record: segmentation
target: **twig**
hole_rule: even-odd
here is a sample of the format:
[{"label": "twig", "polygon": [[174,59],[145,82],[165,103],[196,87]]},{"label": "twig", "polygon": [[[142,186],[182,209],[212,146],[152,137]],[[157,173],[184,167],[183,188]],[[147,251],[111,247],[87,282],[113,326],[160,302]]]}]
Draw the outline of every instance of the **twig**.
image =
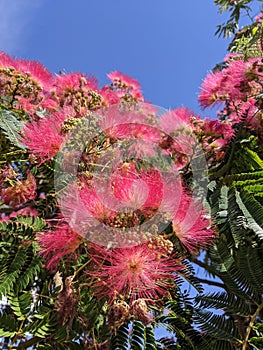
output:
[{"label": "twig", "polygon": [[255,312],[251,317],[249,324],[246,330],[246,333],[245,338],[243,342],[241,350],[246,350],[247,348],[249,337],[249,336],[254,325],[254,323],[257,317],[263,308],[263,303],[261,304],[260,304]]}]

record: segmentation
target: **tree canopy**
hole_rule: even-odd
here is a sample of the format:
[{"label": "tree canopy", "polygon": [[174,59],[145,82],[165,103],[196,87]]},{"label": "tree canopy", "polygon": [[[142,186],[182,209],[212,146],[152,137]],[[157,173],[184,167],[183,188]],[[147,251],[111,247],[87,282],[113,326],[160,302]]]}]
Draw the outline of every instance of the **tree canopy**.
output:
[{"label": "tree canopy", "polygon": [[[262,1],[236,0],[214,0],[220,11],[229,11],[229,20],[217,28],[217,35],[233,35],[227,56],[204,78],[198,98],[202,109],[218,106],[219,110],[215,119],[203,118],[187,108],[167,110],[145,101],[138,81],[118,71],[108,73],[109,83],[101,87],[96,78],[81,73],[53,74],[38,62],[10,57],[7,53],[0,52],[0,267],[0,293],[2,297],[0,312],[0,340],[3,349],[20,349],[157,350],[161,349],[202,350],[263,350],[263,131],[263,43],[262,39],[263,15],[261,11],[252,19],[250,6],[260,5]],[[244,13],[249,21],[240,27]]]}]

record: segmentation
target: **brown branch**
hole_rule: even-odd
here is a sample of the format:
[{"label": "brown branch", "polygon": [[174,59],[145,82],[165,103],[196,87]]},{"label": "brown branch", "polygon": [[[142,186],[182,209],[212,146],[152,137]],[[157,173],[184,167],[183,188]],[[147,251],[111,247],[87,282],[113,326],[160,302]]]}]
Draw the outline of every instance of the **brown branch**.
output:
[{"label": "brown branch", "polygon": [[245,338],[243,342],[241,350],[246,350],[247,348],[249,337],[251,331],[254,325],[254,323],[257,317],[260,313],[263,308],[263,303],[259,305],[258,306],[258,307],[254,314],[252,315],[248,326],[246,330],[246,333]]}]

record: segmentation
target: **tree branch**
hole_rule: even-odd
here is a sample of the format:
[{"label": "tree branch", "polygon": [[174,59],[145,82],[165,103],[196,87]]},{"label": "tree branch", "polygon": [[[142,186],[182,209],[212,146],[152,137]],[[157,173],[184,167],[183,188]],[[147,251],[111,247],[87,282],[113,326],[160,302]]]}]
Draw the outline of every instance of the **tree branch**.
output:
[{"label": "tree branch", "polygon": [[250,333],[254,325],[254,323],[257,317],[263,308],[263,303],[261,304],[260,304],[255,312],[251,317],[249,324],[246,330],[246,333],[244,341],[242,345],[242,346],[241,350],[246,350],[249,338]]}]

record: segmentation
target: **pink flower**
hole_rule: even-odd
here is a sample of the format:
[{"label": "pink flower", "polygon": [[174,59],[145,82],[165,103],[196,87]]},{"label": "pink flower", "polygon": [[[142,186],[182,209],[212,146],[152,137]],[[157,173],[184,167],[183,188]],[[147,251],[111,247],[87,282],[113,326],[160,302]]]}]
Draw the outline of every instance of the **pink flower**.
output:
[{"label": "pink flower", "polygon": [[40,107],[48,111],[49,112],[54,112],[58,110],[59,106],[57,102],[49,98],[45,98],[40,104]]},{"label": "pink flower", "polygon": [[41,63],[34,61],[27,60],[21,59],[16,59],[14,64],[15,68],[25,76],[29,75],[32,80],[44,90],[48,90],[52,81],[52,75]]},{"label": "pink flower", "polygon": [[134,138],[145,138],[150,141],[152,141],[160,138],[160,134],[159,130],[150,125],[147,121],[146,116],[142,111],[131,109],[126,109],[120,104],[116,105],[113,105],[106,109],[106,111],[100,110],[99,113],[99,126],[108,137],[113,138],[125,139]]},{"label": "pink flower", "polygon": [[93,287],[95,295],[99,298],[107,298],[111,304],[117,296],[124,296],[131,300],[135,300],[139,298],[153,299],[155,300],[167,296],[170,288],[174,286],[176,278],[176,272],[182,269],[178,262],[175,258],[162,257],[146,244],[144,244],[128,248],[117,248],[112,250],[108,250],[102,247],[98,246],[90,253],[90,258],[94,263],[93,270],[88,272],[90,276],[94,277],[93,282]]},{"label": "pink flower", "polygon": [[108,74],[108,78],[112,81],[113,88],[115,89],[117,95],[120,97],[124,96],[125,94],[129,94],[134,98],[138,100],[140,100],[143,98],[142,94],[140,90],[140,85],[137,80],[134,79],[120,72],[116,71]]},{"label": "pink flower", "polygon": [[38,108],[38,106],[37,104],[33,104],[31,98],[19,97],[18,96],[17,101],[15,104],[15,108],[22,111],[26,112],[29,115],[33,116]]},{"label": "pink flower", "polygon": [[57,95],[66,97],[66,95],[75,91],[81,91],[82,88],[84,93],[88,91],[86,90],[96,90],[97,88],[97,80],[94,78],[89,78],[83,74],[81,73],[76,72],[74,73],[73,73],[57,75],[54,80],[53,85],[55,89],[55,91]]},{"label": "pink flower", "polygon": [[42,233],[37,236],[37,238],[40,248],[40,252],[43,257],[48,261],[46,266],[48,270],[53,271],[57,269],[57,266],[60,259],[67,255],[74,253],[79,246],[81,242],[81,237],[75,232],[66,224],[61,224],[56,226],[54,230],[47,231]]},{"label": "pink flower", "polygon": [[190,109],[183,107],[177,109],[171,110],[163,114],[160,119],[159,124],[161,130],[168,134],[170,134],[178,130],[188,128],[186,127],[191,128],[190,123],[191,117],[196,116],[194,112],[193,113]]},{"label": "pink flower", "polygon": [[135,161],[131,163],[124,163],[114,171],[111,177],[111,186],[114,196],[120,200],[123,204],[125,206],[140,210],[142,213],[150,211],[154,212],[161,204],[163,196],[163,184],[162,177],[159,171],[152,169],[147,171],[146,169],[137,170]]},{"label": "pink flower", "polygon": [[103,223],[108,223],[113,218],[116,213],[105,205],[103,196],[99,197],[94,186],[88,184],[83,180],[81,180],[79,185],[73,184],[67,188],[67,192],[63,193],[59,201],[59,205],[62,211],[63,216],[74,230],[74,231],[83,236],[89,237],[90,233],[96,230],[97,235],[99,235],[98,227],[103,231]]},{"label": "pink flower", "polygon": [[234,131],[230,122],[225,121],[215,120],[204,119],[203,122],[202,129],[206,136],[212,136],[213,138],[218,137],[222,137],[228,140],[233,136],[234,132]]},{"label": "pink flower", "polygon": [[255,20],[254,18],[255,22],[262,22],[263,17],[263,13],[262,12],[256,16],[255,15]]},{"label": "pink flower", "polygon": [[32,172],[28,172],[26,180],[16,180],[14,181],[14,185],[11,185],[7,187],[1,189],[0,194],[2,201],[10,206],[18,206],[30,200],[31,200],[35,199],[36,195],[36,182],[35,177],[30,173]]},{"label": "pink flower", "polygon": [[174,110],[169,111],[161,116],[159,123],[161,131],[163,131],[162,139],[159,144],[162,149],[166,150],[166,153],[173,155],[176,159],[176,163],[178,167],[183,167],[189,162],[190,158],[194,153],[196,148],[196,138],[193,132],[193,127],[191,124],[191,118],[195,117],[195,114],[186,108],[182,107]]},{"label": "pink flower", "polygon": [[52,113],[52,115],[54,118],[55,119],[61,123],[61,125],[70,118],[76,118],[78,117],[76,112],[74,108],[75,107],[68,105],[70,106],[65,106],[56,111]]},{"label": "pink flower", "polygon": [[180,241],[182,245],[186,248],[192,253],[196,253],[200,248],[204,248],[208,246],[211,242],[215,236],[214,232],[210,227],[211,223],[209,219],[206,218],[206,213],[202,205],[189,196],[185,194],[183,194],[181,199],[179,208],[176,212],[172,221],[173,231],[176,236]]},{"label": "pink flower", "polygon": [[205,108],[212,105],[222,103],[228,96],[225,91],[222,90],[222,87],[226,78],[223,71],[215,71],[217,72],[212,72],[206,76],[201,86],[201,91],[198,97],[199,102],[202,108]]},{"label": "pink flower", "polygon": [[54,157],[58,152],[62,143],[64,138],[61,134],[61,125],[60,121],[56,120],[52,117],[48,117],[40,120],[38,122],[34,121],[26,124],[23,130],[23,134],[22,141],[32,154],[38,157],[42,158],[42,162],[50,159]]},{"label": "pink flower", "polygon": [[242,101],[246,101],[248,98],[256,96],[262,93],[261,78],[261,74],[262,64],[259,58],[255,58],[245,61],[240,57],[236,56],[233,60],[233,55],[228,55],[225,61],[227,65],[226,68],[208,75],[203,82],[201,88],[202,90],[199,96],[199,101],[202,107],[207,107],[213,104],[223,102],[232,103],[234,106]]},{"label": "pink flower", "polygon": [[233,123],[237,123],[241,121],[245,121],[248,125],[250,124],[254,124],[257,119],[258,115],[260,119],[261,114],[259,109],[256,104],[256,100],[254,98],[250,98],[246,100],[248,101],[242,102],[244,101],[239,101],[239,103],[229,109],[229,118]]},{"label": "pink flower", "polygon": [[115,71],[113,72],[112,72],[107,75],[108,77],[112,82],[112,83],[118,85],[116,86],[122,85],[132,90],[137,91],[135,90],[140,90],[140,85],[138,81],[120,72],[116,71]]},{"label": "pink flower", "polygon": [[14,65],[14,61],[10,56],[5,53],[1,51],[0,52],[0,68],[13,67]]},{"label": "pink flower", "polygon": [[[38,62],[18,59],[13,59],[4,53],[0,53],[0,96],[8,96],[12,97],[12,104],[16,105],[18,99],[20,102],[19,109],[23,106],[23,101],[28,100],[32,105],[37,106],[41,102],[48,92],[52,79],[52,74],[42,65]],[[30,114],[33,112],[33,106],[31,110],[30,105],[24,104],[24,106]]]},{"label": "pink flower", "polygon": [[120,99],[118,95],[116,95],[116,93],[107,86],[104,86],[99,92],[103,99],[103,104],[107,106],[116,104],[120,102]]},{"label": "pink flower", "polygon": [[[100,192],[101,196],[98,196],[95,186],[89,186],[84,182],[81,183],[81,188],[79,191],[79,195],[84,205],[83,209],[85,210],[89,213],[91,217],[95,218],[101,222],[104,222],[111,218],[113,214],[113,210],[105,204],[106,200],[105,196],[101,193]],[[112,202],[112,206],[114,207],[113,204]]]},{"label": "pink flower", "polygon": [[2,214],[0,218],[0,222],[3,221],[4,221],[8,222],[10,218],[15,218],[19,216],[26,216],[26,217],[30,216],[37,217],[37,209],[28,206],[20,209],[16,211],[14,211],[9,215]]},{"label": "pink flower", "polygon": [[97,107],[101,105],[101,97],[98,92],[97,82],[95,78],[90,78],[80,73],[71,73],[67,74],[62,74],[55,77],[51,93],[54,99],[59,103],[61,107],[66,106],[72,106],[78,112],[80,116],[84,116],[88,113],[89,109]]}]

